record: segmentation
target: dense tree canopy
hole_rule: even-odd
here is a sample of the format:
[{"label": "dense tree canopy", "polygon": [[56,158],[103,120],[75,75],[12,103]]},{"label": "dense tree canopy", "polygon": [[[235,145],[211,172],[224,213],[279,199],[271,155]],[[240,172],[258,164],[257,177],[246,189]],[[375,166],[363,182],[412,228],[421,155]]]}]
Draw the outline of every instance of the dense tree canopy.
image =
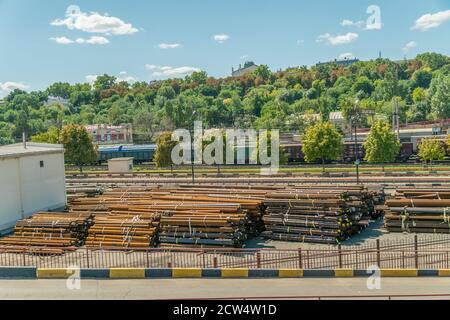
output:
[{"label": "dense tree canopy", "polygon": [[426,163],[429,162],[431,166],[433,161],[440,160],[444,160],[445,156],[445,150],[442,142],[438,140],[430,138],[427,138],[422,140],[419,146],[419,150],[418,155],[420,159]]},{"label": "dense tree canopy", "polygon": [[372,127],[369,135],[367,139],[364,144],[365,153],[365,160],[371,163],[383,163],[392,162],[395,160],[399,153],[401,145],[399,140],[395,133],[392,130],[388,122],[382,121],[376,121]]},{"label": "dense tree canopy", "polygon": [[[332,63],[310,67],[299,67],[273,72],[263,64],[252,72],[239,77],[216,78],[210,77],[204,72],[196,72],[182,79],[170,79],[161,81],[128,83],[106,74],[98,77],[92,85],[87,83],[72,84],[60,82],[50,85],[46,90],[27,93],[21,90],[12,91],[0,105],[0,144],[20,140],[23,130],[30,136],[45,132],[51,127],[59,127],[70,124],[88,124],[103,123],[108,124],[133,123],[139,143],[155,139],[153,132],[170,130],[181,127],[189,128],[194,112],[196,119],[202,120],[205,126],[211,128],[239,127],[276,128],[282,131],[303,131],[310,124],[307,115],[320,114],[325,121],[330,112],[349,109],[349,101],[358,101],[358,108],[365,110],[360,121],[362,125],[372,125],[372,118],[391,118],[393,101],[398,101],[400,108],[400,118],[402,122],[432,120],[450,116],[450,60],[447,56],[434,53],[424,53],[414,59],[395,62],[386,59],[358,62],[347,67]],[[46,103],[49,96],[67,99],[68,104],[62,109]],[[368,114],[378,116],[368,118]]]},{"label": "dense tree canopy", "polygon": [[[308,162],[313,162],[319,160],[324,165],[326,160],[336,160],[341,155],[343,147],[341,135],[330,122],[319,122],[307,129],[303,141],[303,146],[302,150],[305,156],[305,160]],[[325,172],[325,168],[323,165],[323,169]]]}]

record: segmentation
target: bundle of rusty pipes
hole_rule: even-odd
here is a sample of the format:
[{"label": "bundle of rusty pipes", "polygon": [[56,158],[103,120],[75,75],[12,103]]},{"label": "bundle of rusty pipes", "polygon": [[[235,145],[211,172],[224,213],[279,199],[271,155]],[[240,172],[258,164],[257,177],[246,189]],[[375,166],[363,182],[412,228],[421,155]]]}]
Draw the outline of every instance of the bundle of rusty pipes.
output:
[{"label": "bundle of rusty pipes", "polygon": [[0,245],[6,250],[10,252],[16,252],[18,247],[32,247],[35,248],[26,252],[33,253],[53,253],[51,254],[63,253],[63,248],[71,248],[83,245],[89,228],[93,222],[93,216],[89,213],[79,213],[43,212],[35,215],[29,219],[19,220],[16,224],[13,235],[5,238],[0,239]]},{"label": "bundle of rusty pipes", "polygon": [[412,189],[397,189],[394,199],[386,201],[385,220],[385,225],[388,230],[392,232],[450,233],[450,188],[437,188],[429,189],[416,188]]},{"label": "bundle of rusty pipes", "polygon": [[266,230],[262,235],[268,239],[286,241],[309,242],[333,244],[344,240],[368,226],[370,220],[377,217],[375,207],[384,197],[382,192],[370,191],[362,187],[347,187],[343,186],[335,187],[328,187],[303,186],[268,193],[264,202],[267,207],[267,211],[264,219]]}]

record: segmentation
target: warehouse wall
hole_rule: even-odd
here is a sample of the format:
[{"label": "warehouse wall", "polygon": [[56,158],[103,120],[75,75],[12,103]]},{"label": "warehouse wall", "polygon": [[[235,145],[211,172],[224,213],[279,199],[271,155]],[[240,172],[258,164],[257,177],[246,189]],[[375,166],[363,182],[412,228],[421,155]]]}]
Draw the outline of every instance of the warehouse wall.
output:
[{"label": "warehouse wall", "polygon": [[[31,215],[39,211],[45,211],[62,207],[66,204],[65,176],[64,165],[64,156],[61,152],[60,154],[38,155],[32,155],[16,159],[11,159],[0,161],[0,176],[2,180],[0,184],[0,231],[13,227],[17,220]],[[40,167],[40,161],[43,161],[44,167]]]},{"label": "warehouse wall", "polygon": [[8,159],[4,160],[0,160],[0,195],[1,199],[0,204],[0,231],[14,226],[15,221],[21,218],[21,213],[20,188],[18,164],[19,163],[17,159]]},{"label": "warehouse wall", "polygon": [[[26,216],[29,216],[37,211],[57,208],[65,205],[66,201],[64,159],[63,154],[50,154],[52,155],[32,156],[21,158],[21,172],[22,189],[23,209]],[[40,168],[40,161],[44,161],[44,167]]]}]

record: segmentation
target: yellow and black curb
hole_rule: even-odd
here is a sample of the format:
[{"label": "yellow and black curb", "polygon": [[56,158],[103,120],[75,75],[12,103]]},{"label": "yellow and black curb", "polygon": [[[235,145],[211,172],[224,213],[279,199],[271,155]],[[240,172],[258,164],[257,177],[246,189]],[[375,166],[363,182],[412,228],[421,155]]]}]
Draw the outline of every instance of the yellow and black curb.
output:
[{"label": "yellow and black curb", "polygon": [[[71,277],[78,277],[82,279],[134,279],[157,278],[235,278],[243,279],[244,278],[336,278],[359,277],[368,277],[377,274],[373,271],[348,269],[319,270],[301,269],[257,269],[239,268],[213,269],[191,268],[154,269],[138,268],[121,268],[99,269],[47,268],[17,267],[0,267],[0,279],[63,279]],[[450,269],[380,269],[378,274],[382,277],[450,277]]]}]

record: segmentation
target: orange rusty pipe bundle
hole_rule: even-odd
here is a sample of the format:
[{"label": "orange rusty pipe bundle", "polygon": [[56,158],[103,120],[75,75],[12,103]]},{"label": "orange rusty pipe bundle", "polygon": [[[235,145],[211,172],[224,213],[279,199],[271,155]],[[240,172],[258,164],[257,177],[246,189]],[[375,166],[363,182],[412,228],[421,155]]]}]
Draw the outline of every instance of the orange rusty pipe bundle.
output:
[{"label": "orange rusty pipe bundle", "polygon": [[[16,224],[13,235],[0,239],[0,246],[7,245],[13,251],[15,247],[28,246],[39,247],[43,248],[50,247],[70,247],[83,245],[86,237],[88,228],[92,225],[92,215],[88,213],[68,213],[45,212],[34,215],[29,219],[19,220]],[[36,248],[33,253],[39,252],[39,248]]]},{"label": "orange rusty pipe bundle", "polygon": [[434,233],[450,233],[450,188],[438,188],[434,189],[418,188],[405,188],[401,189],[396,189],[395,198],[385,202],[385,226],[389,232],[411,232]]}]

